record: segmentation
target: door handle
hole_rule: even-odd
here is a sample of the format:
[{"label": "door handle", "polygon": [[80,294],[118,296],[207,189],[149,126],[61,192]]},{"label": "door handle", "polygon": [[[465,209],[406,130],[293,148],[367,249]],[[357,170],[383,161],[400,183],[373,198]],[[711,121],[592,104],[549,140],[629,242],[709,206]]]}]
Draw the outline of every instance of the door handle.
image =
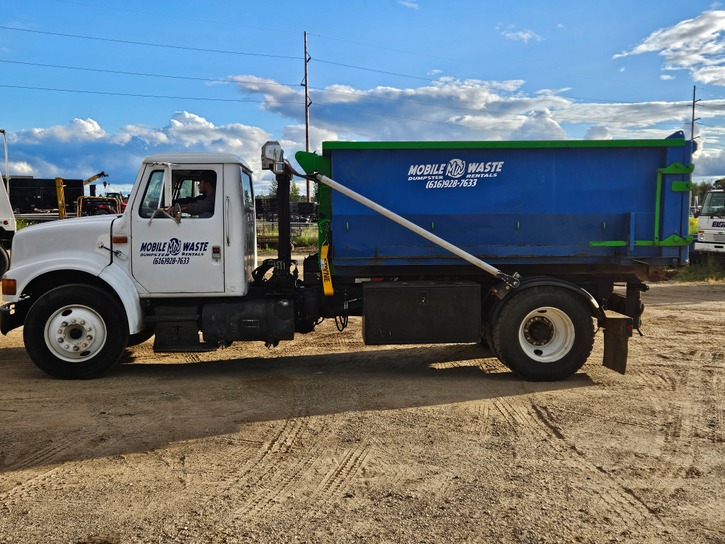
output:
[{"label": "door handle", "polygon": [[230,198],[227,196],[225,199],[225,208],[224,219],[225,223],[224,228],[226,244],[229,248],[230,244]]}]

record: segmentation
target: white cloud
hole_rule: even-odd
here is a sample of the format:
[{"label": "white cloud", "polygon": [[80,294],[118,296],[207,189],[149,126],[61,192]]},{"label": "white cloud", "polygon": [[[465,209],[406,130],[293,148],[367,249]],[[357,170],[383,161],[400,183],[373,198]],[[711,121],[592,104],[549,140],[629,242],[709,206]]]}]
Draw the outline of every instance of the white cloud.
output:
[{"label": "white cloud", "polygon": [[[312,92],[310,148],[319,151],[323,140],[469,140],[566,139],[573,135],[582,135],[586,138],[663,138],[689,122],[691,101],[608,104],[578,103],[564,96],[570,89],[543,89],[527,92],[523,80],[489,81],[443,77],[422,86],[405,88],[387,87],[364,88],[336,85]],[[11,175],[33,175],[40,177],[86,178],[102,170],[110,172],[112,184],[131,184],[143,156],[166,151],[219,151],[237,153],[259,174],[257,180],[266,181],[259,168],[259,154],[262,144],[269,139],[281,140],[289,159],[305,145],[304,110],[297,101],[300,91],[272,80],[245,76],[235,76],[235,84],[243,96],[262,96],[261,108],[289,121],[273,134],[259,127],[235,123],[220,125],[197,113],[185,111],[176,112],[165,126],[157,127],[140,124],[128,124],[109,134],[93,119],[75,119],[64,125],[9,133]],[[725,136],[725,131],[712,126],[725,111],[725,100],[699,102],[698,116],[708,125],[701,137],[709,146]],[[706,160],[714,164],[713,156],[705,154]]]},{"label": "white cloud", "polygon": [[17,162],[13,161],[9,161],[9,170],[13,175],[18,176],[28,176],[32,175],[33,171],[33,167],[28,163],[24,161]]},{"label": "white cloud", "polygon": [[675,78],[674,76],[666,74],[664,74],[660,76],[660,78],[661,80],[666,81],[674,80]]},{"label": "white cloud", "polygon": [[501,35],[507,39],[514,41],[522,41],[527,44],[530,41],[543,41],[543,38],[535,32],[529,29],[518,29],[513,25],[507,25],[499,23],[494,26],[496,31],[500,32]]},{"label": "white cloud", "polygon": [[90,141],[102,139],[105,135],[105,133],[98,123],[92,119],[81,119],[75,118],[69,124],[64,126],[58,125],[46,128],[35,128],[18,132],[16,136],[37,144],[51,141],[68,143],[66,142]]},{"label": "white cloud", "polygon": [[[557,95],[557,91],[545,90],[533,96],[526,96],[521,93],[522,80],[497,81],[461,80],[445,77],[422,87],[412,88],[377,87],[370,89],[356,89],[349,86],[333,85],[321,90],[313,91],[311,115],[313,124],[323,130],[328,130],[345,138],[360,139],[405,139],[486,138],[501,139],[514,135],[516,130],[525,123],[530,112],[567,107],[571,102]],[[248,85],[240,78],[239,88],[247,94],[264,93],[264,109],[276,112],[283,116],[295,116],[302,122],[302,108],[289,109],[283,100],[289,93],[288,89],[268,84],[260,91],[255,81]]]},{"label": "white cloud", "polygon": [[527,43],[530,41],[543,41],[543,38],[535,32],[529,29],[515,30],[510,28],[508,29],[501,30],[501,35],[510,40],[515,41],[521,41]]},{"label": "white cloud", "polygon": [[405,7],[413,9],[419,9],[419,4],[417,1],[409,0],[398,0],[398,4],[399,4]]},{"label": "white cloud", "polygon": [[125,125],[113,134],[106,133],[97,122],[91,119],[81,120],[75,119],[65,126],[58,126],[20,131],[9,135],[10,174],[43,177],[87,178],[101,170],[109,172],[112,182],[126,184],[131,183],[142,158],[148,154],[174,150],[199,151],[219,151],[235,153],[241,156],[254,168],[258,170],[260,146],[273,136],[260,128],[240,124],[216,125],[201,116],[187,112],[177,112],[165,127],[157,128],[141,125]]},{"label": "white cloud", "polygon": [[600,125],[596,125],[589,128],[586,133],[584,137],[585,140],[611,140],[612,136],[608,128]]},{"label": "white cloud", "polygon": [[522,124],[513,134],[513,139],[520,140],[538,140],[567,139],[567,135],[565,131],[552,116],[550,110],[541,110],[529,113]]},{"label": "white cloud", "polygon": [[694,80],[706,83],[725,85],[725,40],[723,36],[725,29],[725,11],[714,10],[704,12],[695,18],[682,21],[670,27],[655,31],[633,48],[613,56],[614,60],[629,56],[655,52],[664,58],[663,68],[669,70],[689,70]]}]

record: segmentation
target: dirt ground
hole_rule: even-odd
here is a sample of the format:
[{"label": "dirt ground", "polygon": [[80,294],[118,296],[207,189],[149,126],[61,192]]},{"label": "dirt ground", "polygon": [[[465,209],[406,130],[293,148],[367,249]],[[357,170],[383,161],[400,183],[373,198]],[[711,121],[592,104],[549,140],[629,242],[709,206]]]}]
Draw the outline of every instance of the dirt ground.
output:
[{"label": "dirt ground", "polygon": [[514,376],[479,345],[364,347],[357,319],[342,333],[328,320],[313,333],[269,350],[255,343],[204,354],[153,354],[150,342],[129,350],[125,362],[100,380],[63,382],[43,375],[27,358],[19,329],[0,339],[0,543],[75,543],[402,542],[604,543],[608,542],[725,543],[725,284],[661,283],[643,295],[647,306],[642,333],[631,340],[629,372],[623,376],[601,367],[602,337],[599,332],[593,356],[577,376],[559,383],[529,383]]}]

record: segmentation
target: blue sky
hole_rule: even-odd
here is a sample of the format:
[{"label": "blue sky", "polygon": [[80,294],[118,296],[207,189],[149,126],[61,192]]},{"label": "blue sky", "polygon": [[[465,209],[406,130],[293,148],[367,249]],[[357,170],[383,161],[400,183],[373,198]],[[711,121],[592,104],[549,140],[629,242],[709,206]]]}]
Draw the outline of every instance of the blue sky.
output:
[{"label": "blue sky", "polygon": [[[699,143],[695,175],[705,179],[725,176],[725,6],[711,2],[528,0],[495,3],[476,0],[411,0],[234,2],[227,0],[184,1],[96,0],[38,0],[31,2],[0,1],[0,126],[9,134],[10,176],[86,178],[104,169],[113,187],[127,190],[144,155],[166,151],[221,151],[239,153],[258,172],[260,145],[269,139],[281,140],[289,156],[305,145],[303,81],[303,32],[308,31],[312,149],[319,149],[323,140],[473,140],[663,138],[680,129],[689,133],[694,85],[697,89],[696,130]],[[266,190],[266,179],[260,178],[260,192]]]}]

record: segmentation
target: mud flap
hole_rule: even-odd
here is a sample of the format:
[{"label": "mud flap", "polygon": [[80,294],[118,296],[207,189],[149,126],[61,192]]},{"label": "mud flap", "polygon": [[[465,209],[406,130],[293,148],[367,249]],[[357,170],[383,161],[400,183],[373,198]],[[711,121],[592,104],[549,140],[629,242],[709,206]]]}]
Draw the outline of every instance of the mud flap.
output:
[{"label": "mud flap", "polygon": [[604,318],[599,320],[599,326],[604,329],[604,355],[603,366],[620,373],[624,375],[626,369],[628,353],[628,342],[633,330],[633,319],[626,315],[610,310],[606,310]]}]

